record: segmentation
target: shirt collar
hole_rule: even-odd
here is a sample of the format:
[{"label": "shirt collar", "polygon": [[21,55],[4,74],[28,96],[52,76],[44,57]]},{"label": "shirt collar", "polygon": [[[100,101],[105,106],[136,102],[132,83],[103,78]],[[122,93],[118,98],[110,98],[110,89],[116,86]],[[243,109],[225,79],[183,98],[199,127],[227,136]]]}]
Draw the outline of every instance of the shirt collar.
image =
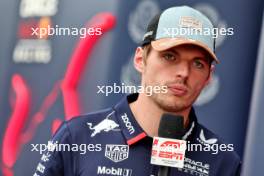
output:
[{"label": "shirt collar", "polygon": [[192,107],[190,112],[189,115],[189,123],[186,129],[185,128],[185,133],[183,137],[181,138],[184,140],[191,140],[192,136],[193,136],[195,135],[191,135],[195,133],[197,125],[198,124],[197,119],[194,108]]},{"label": "shirt collar", "polygon": [[116,116],[122,132],[125,138],[128,145],[131,145],[139,141],[147,136],[147,135],[144,131],[139,125],[136,120],[129,106],[129,103],[136,101],[138,94],[131,94],[121,100],[114,108],[116,112]]},{"label": "shirt collar", "polygon": [[[114,110],[116,111],[116,117],[121,128],[122,133],[125,139],[127,144],[130,145],[136,143],[147,136],[147,135],[137,122],[130,108],[129,103],[136,101],[138,97],[138,93],[134,93],[136,94],[131,94],[123,98],[118,104],[114,106]],[[197,120],[194,109],[192,108],[190,112],[189,119],[189,124],[185,131],[186,131],[184,137],[183,135],[183,140],[185,140],[190,139],[190,138],[195,130],[197,125]]]}]

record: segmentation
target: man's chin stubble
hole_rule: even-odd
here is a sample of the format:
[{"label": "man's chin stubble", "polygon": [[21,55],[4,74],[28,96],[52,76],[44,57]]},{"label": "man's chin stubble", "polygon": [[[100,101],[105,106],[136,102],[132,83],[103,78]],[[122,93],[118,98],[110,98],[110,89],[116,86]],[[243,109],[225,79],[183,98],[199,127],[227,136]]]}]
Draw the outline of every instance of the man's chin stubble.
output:
[{"label": "man's chin stubble", "polygon": [[166,112],[179,112],[184,111],[184,110],[189,108],[190,106],[182,104],[178,104],[174,102],[168,102],[172,100],[168,100],[168,98],[164,97],[162,98],[157,95],[152,95],[152,97],[151,97],[157,106],[161,109]]}]

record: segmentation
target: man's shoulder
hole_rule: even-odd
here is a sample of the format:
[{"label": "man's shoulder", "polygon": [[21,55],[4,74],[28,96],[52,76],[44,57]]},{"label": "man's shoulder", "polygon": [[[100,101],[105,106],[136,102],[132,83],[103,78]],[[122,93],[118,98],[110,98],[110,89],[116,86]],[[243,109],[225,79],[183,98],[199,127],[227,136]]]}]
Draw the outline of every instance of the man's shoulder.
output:
[{"label": "man's shoulder", "polygon": [[103,109],[96,111],[91,112],[84,114],[79,115],[72,118],[66,122],[67,124],[67,125],[71,126],[78,125],[82,123],[89,122],[94,123],[99,122],[99,121],[104,119],[105,118],[110,114],[111,116],[114,112],[115,111],[111,108],[105,108],[107,109]]},{"label": "man's shoulder", "polygon": [[204,144],[208,144],[212,146],[212,148],[219,150],[219,153],[225,158],[232,159],[238,161],[240,161],[240,158],[236,151],[235,152],[234,144],[230,143],[228,143],[221,137],[213,132],[203,125],[198,123],[197,128],[197,134],[196,139],[199,143]]},{"label": "man's shoulder", "polygon": [[218,135],[203,125],[199,123],[197,123],[197,132],[199,136],[199,140],[200,139],[204,142],[210,144],[218,143],[222,144],[226,144],[226,142]]},{"label": "man's shoulder", "polygon": [[[114,116],[115,111],[111,108],[106,108],[108,109],[104,109],[92,112],[89,113],[76,116],[67,121],[65,121],[58,131],[68,131],[69,134],[73,139],[79,136],[80,138],[82,135],[86,135],[85,136],[89,134],[94,130],[101,127],[102,129],[103,127],[102,125],[106,124],[111,121],[113,123],[117,124],[117,123]],[[104,124],[102,124],[103,121]],[[101,125],[98,124],[100,124],[101,122]]]}]

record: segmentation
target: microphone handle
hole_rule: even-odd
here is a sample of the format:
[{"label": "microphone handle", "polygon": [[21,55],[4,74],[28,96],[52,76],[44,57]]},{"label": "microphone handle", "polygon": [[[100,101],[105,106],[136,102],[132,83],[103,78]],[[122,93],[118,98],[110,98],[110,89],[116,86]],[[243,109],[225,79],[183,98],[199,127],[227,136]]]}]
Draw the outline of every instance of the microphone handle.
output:
[{"label": "microphone handle", "polygon": [[170,174],[170,167],[162,166],[160,166],[158,174],[158,176],[169,176]]}]

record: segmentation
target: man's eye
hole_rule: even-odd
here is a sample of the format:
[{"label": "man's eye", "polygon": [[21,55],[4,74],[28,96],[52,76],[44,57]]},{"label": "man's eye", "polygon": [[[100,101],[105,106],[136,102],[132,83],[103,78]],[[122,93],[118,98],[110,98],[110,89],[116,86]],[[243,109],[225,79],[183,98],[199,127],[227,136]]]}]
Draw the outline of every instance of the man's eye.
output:
[{"label": "man's eye", "polygon": [[176,59],[174,55],[170,53],[166,53],[164,54],[163,55],[163,56],[166,60],[171,61],[175,60]]},{"label": "man's eye", "polygon": [[197,68],[201,69],[204,68],[204,64],[200,61],[199,60],[195,60],[194,62],[194,66]]}]

